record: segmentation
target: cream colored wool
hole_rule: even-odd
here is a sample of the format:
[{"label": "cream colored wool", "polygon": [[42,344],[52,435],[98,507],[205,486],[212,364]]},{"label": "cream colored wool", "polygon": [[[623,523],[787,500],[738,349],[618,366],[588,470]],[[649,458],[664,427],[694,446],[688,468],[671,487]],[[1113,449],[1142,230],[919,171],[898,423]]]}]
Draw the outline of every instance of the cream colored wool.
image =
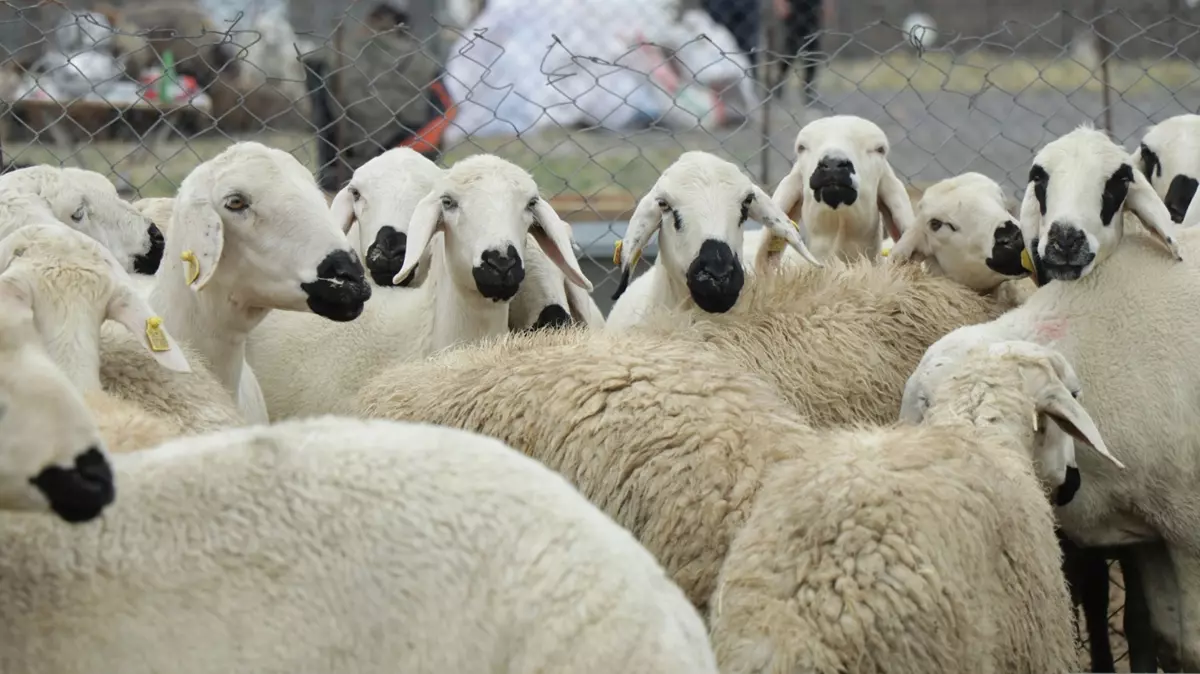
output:
[{"label": "cream colored wool", "polygon": [[766,466],[787,456],[810,431],[770,385],[705,346],[669,338],[621,333],[598,333],[577,327],[507,335],[444,352],[426,360],[398,363],[374,377],[359,394],[360,411],[367,416],[440,424],[492,435],[564,475],[595,504],[634,534],[657,558],[701,612],[705,612],[727,546],[745,518]]},{"label": "cream colored wool", "polygon": [[885,260],[848,263],[829,258],[824,269],[801,265],[786,265],[748,281],[741,300],[728,314],[707,314],[696,311],[663,311],[638,327],[636,334],[652,334],[711,344],[729,356],[736,364],[774,383],[793,406],[815,427],[865,422],[888,423],[897,418],[905,382],[928,347],[945,334],[961,326],[989,321],[1010,307],[945,277],[931,275],[916,265],[889,265]]},{"label": "cream colored wool", "polygon": [[732,545],[722,571],[710,623],[722,674],[927,674],[933,672],[970,672],[974,674],[1037,674],[1078,671],[1069,593],[1064,582],[1052,508],[1031,459],[1039,438],[1030,419],[1037,411],[1050,424],[1040,392],[1058,385],[1058,401],[1077,407],[1048,360],[1019,355],[975,355],[936,395],[923,426],[834,429],[813,440],[803,457],[777,464],[763,484],[751,515]]}]

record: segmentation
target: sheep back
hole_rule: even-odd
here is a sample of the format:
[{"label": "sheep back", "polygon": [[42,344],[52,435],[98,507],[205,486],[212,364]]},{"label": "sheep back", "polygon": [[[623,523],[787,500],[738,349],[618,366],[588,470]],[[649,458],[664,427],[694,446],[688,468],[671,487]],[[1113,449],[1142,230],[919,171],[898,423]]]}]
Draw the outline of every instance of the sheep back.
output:
[{"label": "sheep back", "polygon": [[963,325],[987,322],[1010,307],[1004,303],[980,294],[950,279],[929,274],[915,265],[892,265],[869,261],[846,263],[830,258],[822,269],[806,265],[785,266],[772,274],[760,274],[747,283],[741,301],[727,314],[666,310],[648,318],[634,330],[712,345],[739,365],[771,381],[815,428],[862,422],[888,424],[897,418],[906,380],[931,344],[948,332]]},{"label": "sheep back", "polygon": [[397,364],[373,378],[360,392],[359,403],[363,416],[441,424],[494,436],[561,473],[595,504],[633,533],[656,557],[697,607],[704,612],[729,541],[744,519],[766,465],[789,455],[792,445],[809,431],[771,385],[738,369],[713,349],[668,339],[601,333],[573,327],[507,335],[442,353],[430,359]]},{"label": "sheep back", "polygon": [[996,439],[974,427],[954,428],[901,427],[874,431],[832,431],[804,457],[778,464],[765,479],[750,517],[732,545],[720,578],[711,625],[721,673],[777,672],[926,674],[930,672],[1034,673],[1078,671],[1069,596],[1062,574],[1052,511],[1031,466],[1021,453],[995,450]]}]

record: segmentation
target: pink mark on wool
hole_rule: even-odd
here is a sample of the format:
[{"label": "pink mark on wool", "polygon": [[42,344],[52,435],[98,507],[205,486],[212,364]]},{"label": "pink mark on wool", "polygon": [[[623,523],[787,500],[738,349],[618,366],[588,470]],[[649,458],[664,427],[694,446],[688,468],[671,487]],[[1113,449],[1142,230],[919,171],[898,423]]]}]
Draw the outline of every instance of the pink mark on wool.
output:
[{"label": "pink mark on wool", "polygon": [[1037,323],[1036,332],[1039,342],[1044,344],[1046,343],[1059,341],[1065,337],[1067,330],[1067,323],[1065,319],[1054,319]]}]

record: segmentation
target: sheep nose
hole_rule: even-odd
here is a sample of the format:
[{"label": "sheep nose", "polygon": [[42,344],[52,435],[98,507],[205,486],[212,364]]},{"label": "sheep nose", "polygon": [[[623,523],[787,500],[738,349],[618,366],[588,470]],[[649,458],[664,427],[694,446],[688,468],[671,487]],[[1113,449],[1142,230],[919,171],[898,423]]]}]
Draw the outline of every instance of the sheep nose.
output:
[{"label": "sheep nose", "polygon": [[[390,286],[397,285],[393,281],[394,277],[402,268],[407,246],[407,236],[405,232],[400,232],[390,226],[385,225],[378,232],[375,240],[368,248],[366,252],[366,266],[376,284],[382,286]],[[403,286],[410,283],[416,272],[415,268],[399,285]]]},{"label": "sheep nose", "polygon": [[687,271],[687,285],[692,298],[701,309],[710,313],[723,313],[734,307],[744,284],[744,273],[740,262],[730,247],[724,242],[710,239],[703,242],[699,252]]},{"label": "sheep nose", "polygon": [[473,269],[473,278],[481,295],[496,302],[506,301],[515,296],[525,276],[525,272],[520,255],[515,246],[509,244],[505,253],[493,249],[482,252],[481,263]]},{"label": "sheep nose", "polygon": [[828,172],[848,172],[853,170],[853,163],[848,159],[840,157],[829,156],[825,156],[817,163],[817,170]]},{"label": "sheep nose", "polygon": [[366,280],[362,264],[356,255],[352,255],[349,250],[336,250],[327,256],[317,267],[317,280],[300,285],[308,296],[307,304],[313,312],[328,319],[343,322],[353,320],[359,316],[363,310],[366,302],[371,296],[371,289]]},{"label": "sheep nose", "polygon": [[165,248],[165,239],[160,229],[152,223],[146,228],[149,239],[149,247],[145,253],[134,256],[134,273],[150,275],[155,274],[161,262]]},{"label": "sheep nose", "polygon": [[72,468],[51,467],[44,469],[30,481],[47,499],[53,512],[68,523],[82,523],[95,519],[115,498],[115,486],[111,467],[98,447],[92,446],[78,455]]},{"label": "sheep nose", "polygon": [[1081,267],[1089,263],[1094,256],[1089,249],[1085,233],[1078,227],[1059,221],[1055,221],[1050,228],[1046,250],[1043,259],[1045,263],[1056,266],[1077,266]]}]

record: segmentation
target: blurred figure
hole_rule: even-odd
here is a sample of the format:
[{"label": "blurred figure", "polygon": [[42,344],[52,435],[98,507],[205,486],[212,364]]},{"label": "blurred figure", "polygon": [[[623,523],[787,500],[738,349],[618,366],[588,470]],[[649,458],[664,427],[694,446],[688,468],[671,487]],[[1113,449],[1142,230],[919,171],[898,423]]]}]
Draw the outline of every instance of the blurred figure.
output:
[{"label": "blurred figure", "polygon": [[758,58],[756,51],[760,38],[760,0],[703,0],[702,7],[715,21],[725,27],[733,35],[742,51],[747,52],[752,66],[757,64]]},{"label": "blurred figure", "polygon": [[436,161],[442,149],[444,133],[456,114],[453,102],[442,81],[444,69],[424,43],[409,31],[407,0],[386,0],[375,6],[363,22],[348,20],[342,24],[342,57],[329,48],[322,49],[318,58],[307,59],[309,85],[314,101],[314,124],[319,130],[319,181],[323,189],[334,192],[365,162],[391,148],[408,146]]},{"label": "blurred figure", "polygon": [[[798,61],[802,61],[804,78],[801,87],[801,100],[805,106],[811,105],[815,97],[815,86],[820,60],[815,52],[820,52],[820,41],[822,0],[773,0],[773,8],[776,17],[784,22],[784,57],[782,62],[780,75],[781,79],[786,78],[790,72],[798,74],[796,66]],[[825,7],[827,11],[831,9],[830,5]]]}]

